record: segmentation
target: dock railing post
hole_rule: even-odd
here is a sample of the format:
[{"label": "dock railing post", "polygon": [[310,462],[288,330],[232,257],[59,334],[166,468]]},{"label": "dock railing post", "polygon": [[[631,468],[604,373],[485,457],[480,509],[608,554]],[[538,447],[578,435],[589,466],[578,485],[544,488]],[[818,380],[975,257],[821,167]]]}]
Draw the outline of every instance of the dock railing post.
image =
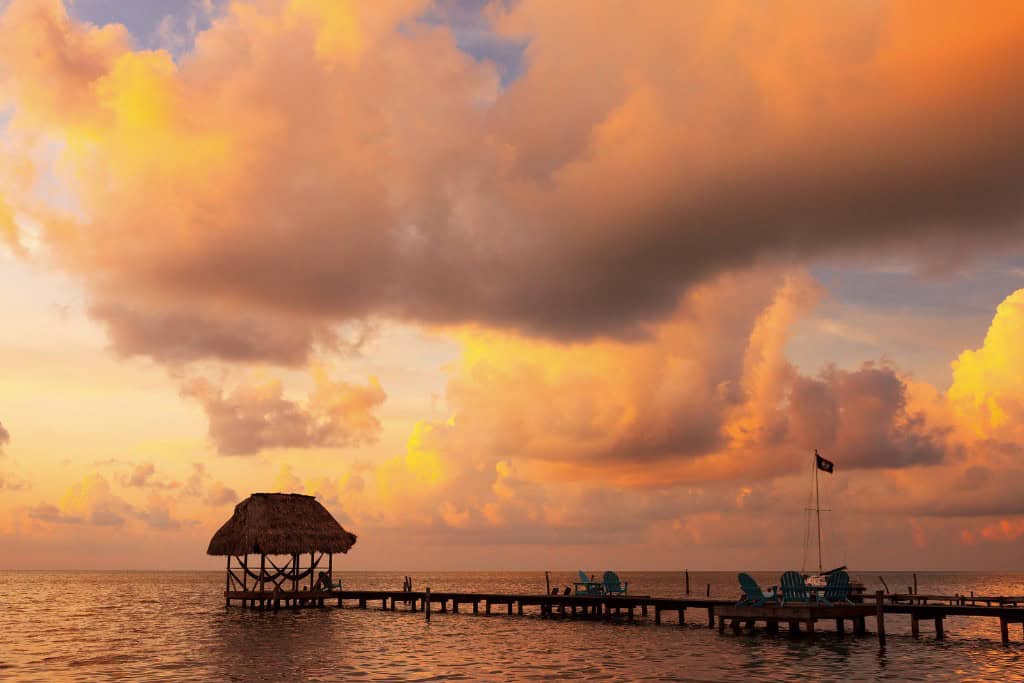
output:
[{"label": "dock railing post", "polygon": [[427,586],[425,592],[424,604],[425,620],[430,623],[431,617],[431,589]]},{"label": "dock railing post", "polygon": [[886,643],[884,606],[884,593],[880,590],[875,593],[876,601],[876,626],[879,643],[880,646],[884,647]]}]

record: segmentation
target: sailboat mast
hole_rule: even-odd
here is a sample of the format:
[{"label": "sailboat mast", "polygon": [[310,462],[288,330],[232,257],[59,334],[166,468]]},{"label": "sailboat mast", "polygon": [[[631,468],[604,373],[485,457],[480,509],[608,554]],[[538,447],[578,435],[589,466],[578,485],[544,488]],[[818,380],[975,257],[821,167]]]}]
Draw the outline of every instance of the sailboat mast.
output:
[{"label": "sailboat mast", "polygon": [[815,481],[815,507],[817,522],[817,538],[819,575],[822,571],[821,538],[820,513],[820,496],[818,478],[818,474],[817,451],[815,451],[814,475]]}]

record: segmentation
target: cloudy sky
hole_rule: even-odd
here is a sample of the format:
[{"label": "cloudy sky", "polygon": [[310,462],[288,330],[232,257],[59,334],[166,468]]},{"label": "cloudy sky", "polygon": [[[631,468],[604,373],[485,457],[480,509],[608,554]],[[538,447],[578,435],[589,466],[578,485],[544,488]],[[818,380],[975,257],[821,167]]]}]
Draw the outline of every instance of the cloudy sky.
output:
[{"label": "cloudy sky", "polygon": [[1024,182],[1024,5],[1018,2],[648,2],[242,0],[0,0],[0,554],[3,567],[197,568],[214,565],[204,554],[208,538],[250,491],[298,491],[316,495],[359,539],[344,567],[397,569],[774,569],[800,566],[815,447],[837,464],[834,476],[824,475],[826,562],[861,569],[1024,569]]}]

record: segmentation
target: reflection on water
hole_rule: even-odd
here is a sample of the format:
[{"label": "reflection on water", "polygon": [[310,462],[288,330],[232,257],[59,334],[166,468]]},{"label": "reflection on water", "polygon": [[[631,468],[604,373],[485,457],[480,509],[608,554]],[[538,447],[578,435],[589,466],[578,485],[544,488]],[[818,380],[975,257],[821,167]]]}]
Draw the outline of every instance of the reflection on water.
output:
[{"label": "reflection on water", "polygon": [[[1024,680],[1024,639],[1017,625],[1009,648],[1000,644],[996,619],[947,618],[945,643],[933,641],[927,629],[919,642],[909,638],[909,622],[898,616],[888,616],[889,646],[880,652],[876,640],[825,633],[811,640],[759,634],[721,635],[707,628],[704,610],[692,610],[683,626],[646,623],[608,623],[520,617],[436,614],[428,625],[420,613],[331,608],[265,613],[222,606],[223,577],[220,573],[78,572],[0,572],[0,680],[112,680],[165,681],[200,680],[419,680],[791,680]],[[543,593],[543,572],[531,573],[451,573],[414,576],[417,588]],[[933,593],[1024,594],[1024,575],[919,574],[919,590]],[[632,592],[675,597],[684,592],[680,573],[622,573]],[[736,592],[733,573],[690,573],[693,593],[732,597]],[[342,573],[350,588],[400,588],[402,573]],[[889,587],[910,585],[910,575],[884,574]],[[573,574],[554,573],[551,580],[558,586],[572,584]],[[878,575],[858,577],[873,591]],[[775,574],[758,574],[761,583],[774,583]]]}]

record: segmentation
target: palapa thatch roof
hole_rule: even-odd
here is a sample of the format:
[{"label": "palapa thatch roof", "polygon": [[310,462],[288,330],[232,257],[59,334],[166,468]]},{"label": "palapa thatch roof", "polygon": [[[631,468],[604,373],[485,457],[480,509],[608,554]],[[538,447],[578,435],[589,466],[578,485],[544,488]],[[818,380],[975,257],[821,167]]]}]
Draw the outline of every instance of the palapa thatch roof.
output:
[{"label": "palapa thatch roof", "polygon": [[282,493],[253,493],[250,497],[237,504],[233,515],[217,532],[211,540],[207,551],[209,555],[277,554],[284,555],[313,552],[346,553],[356,541],[356,536],[345,530],[313,496]]}]

